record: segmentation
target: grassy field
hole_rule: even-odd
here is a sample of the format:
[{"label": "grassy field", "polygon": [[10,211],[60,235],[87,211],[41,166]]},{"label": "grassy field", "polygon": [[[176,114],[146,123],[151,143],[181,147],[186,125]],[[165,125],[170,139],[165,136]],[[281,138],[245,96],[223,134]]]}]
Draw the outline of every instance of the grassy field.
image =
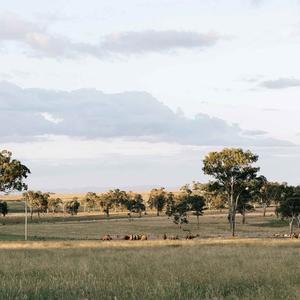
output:
[{"label": "grassy field", "polygon": [[[29,221],[28,230],[29,240],[65,240],[100,239],[103,235],[108,234],[112,235],[114,239],[120,239],[127,234],[147,234],[151,240],[160,239],[164,233],[168,234],[177,235],[183,239],[187,233],[186,230],[190,230],[194,234],[199,234],[200,238],[225,237],[230,236],[226,214],[207,215],[200,218],[200,225],[198,230],[195,216],[190,216],[190,224],[182,226],[185,231],[181,229],[165,216],[157,217],[152,215],[139,218],[135,218],[131,221],[124,215],[115,215],[108,219],[102,215],[91,213],[93,214],[81,214],[75,217],[65,216],[58,216],[54,217],[48,216],[42,217],[39,223],[36,216],[33,222]],[[288,233],[288,226],[287,222],[282,221],[273,216],[268,216],[264,218],[256,214],[250,214],[246,220],[246,224],[241,224],[241,218],[238,216],[237,233],[238,237],[266,238],[270,238],[276,233]],[[19,216],[17,217],[6,217],[6,225],[0,225],[0,240],[22,240],[24,236],[24,217]]]},{"label": "grassy field", "polygon": [[[199,229],[195,217],[190,216],[190,222],[181,229],[164,215],[157,217],[153,214],[129,220],[125,213],[115,213],[108,219],[98,212],[80,213],[76,216],[45,214],[39,221],[35,214],[33,221],[28,220],[29,241],[24,243],[24,216],[20,211],[5,217],[5,225],[0,225],[0,299],[189,299],[297,299],[300,292],[300,274],[299,270],[300,248],[300,240],[282,239],[272,238],[275,233],[289,233],[288,224],[275,217],[271,207],[266,217],[262,217],[260,210],[248,215],[245,224],[241,224],[241,217],[237,219],[237,237],[231,239],[225,212],[208,212],[200,218]],[[148,234],[149,241],[123,241],[124,234]],[[161,240],[164,233],[181,237],[179,241]],[[196,239],[191,241],[184,240],[188,230],[200,236]],[[104,242],[99,239],[106,234],[112,235],[114,241]]]},{"label": "grassy field", "polygon": [[[10,249],[0,249],[0,261],[1,265],[0,280],[0,299],[7,299],[298,299],[300,291],[300,274],[299,270],[300,246],[299,241],[279,241],[239,240],[217,241],[211,240],[206,242],[200,241],[169,241],[165,243],[161,241],[135,242],[97,242],[55,242],[58,249],[45,249],[48,243],[38,242],[32,250],[32,242],[25,244],[27,249],[16,249],[14,242],[6,243]],[[84,247],[76,247],[76,243],[94,243],[94,246],[88,244]]]}]

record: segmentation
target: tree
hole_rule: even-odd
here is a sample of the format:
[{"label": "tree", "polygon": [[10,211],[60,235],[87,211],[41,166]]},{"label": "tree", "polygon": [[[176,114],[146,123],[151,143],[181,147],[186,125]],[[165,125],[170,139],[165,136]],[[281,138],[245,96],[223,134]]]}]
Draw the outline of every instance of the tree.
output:
[{"label": "tree", "polygon": [[203,215],[203,211],[205,206],[205,198],[200,195],[194,192],[190,189],[189,185],[186,185],[181,188],[179,193],[175,196],[171,193],[168,194],[166,204],[167,207],[166,212],[167,215],[172,218],[174,223],[179,225],[180,229],[182,224],[188,224],[188,212],[192,212],[197,218],[197,225],[199,229],[199,216]]},{"label": "tree", "polygon": [[6,150],[0,151],[0,193],[8,193],[15,190],[20,191],[27,190],[27,186],[24,182],[30,172],[30,170],[18,160],[12,158],[12,153]]},{"label": "tree", "polygon": [[182,192],[174,196],[174,200],[169,202],[167,208],[166,213],[168,217],[172,219],[175,224],[179,225],[179,228],[181,228],[182,224],[188,224],[187,212],[189,211],[189,207],[187,199],[187,194],[186,194]]},{"label": "tree", "polygon": [[259,191],[256,198],[257,198],[258,202],[262,205],[263,209],[263,215],[265,218],[266,214],[266,210],[271,204],[273,200],[276,203],[280,202],[282,192],[285,186],[276,182],[269,182],[265,177],[263,180],[262,178],[262,183]]},{"label": "tree", "polygon": [[165,188],[157,188],[151,190],[150,195],[148,201],[147,201],[150,208],[153,209],[153,208],[156,209],[157,213],[157,215],[158,217],[161,211],[162,211],[166,204],[167,198],[167,193],[165,190]]},{"label": "tree", "polygon": [[226,148],[219,152],[212,152],[207,155],[203,161],[204,165],[203,169],[204,173],[215,178],[215,183],[219,190],[226,194],[228,207],[229,207],[229,219],[233,237],[235,234],[236,212],[241,194],[245,191],[249,182],[257,177],[258,167],[254,167],[253,164],[257,162],[258,156],[249,151],[243,151],[242,149]]},{"label": "tree", "polygon": [[222,192],[220,189],[219,191],[215,189],[214,184],[215,183],[210,182],[206,183],[194,182],[193,181],[192,188],[193,193],[202,196],[205,200],[205,205],[209,210],[213,209],[220,210],[224,208],[225,208],[226,200],[226,196]]},{"label": "tree", "polygon": [[119,189],[115,189],[105,193],[100,196],[98,202],[98,206],[103,209],[104,213],[106,213],[107,217],[109,217],[111,208],[116,207],[126,206],[125,205],[128,200],[128,196],[126,192]]},{"label": "tree", "polygon": [[73,199],[71,200],[66,202],[64,208],[65,206],[65,211],[70,214],[73,215],[77,215],[80,205],[80,204],[77,197],[73,197]]},{"label": "tree", "polygon": [[298,219],[300,216],[300,187],[286,186],[283,193],[282,198],[279,203],[279,207],[276,208],[276,212],[280,215],[282,219],[289,219],[290,233],[291,235],[293,232],[293,227],[294,221]]},{"label": "tree", "polygon": [[84,210],[85,212],[87,208],[88,212],[90,212],[90,210],[95,208],[96,205],[99,200],[99,196],[95,193],[91,192],[88,192],[82,200],[81,203],[84,207]]},{"label": "tree", "polygon": [[23,193],[23,199],[28,203],[30,210],[31,218],[32,220],[34,210],[36,210],[37,214],[38,214],[38,218],[40,218],[40,213],[46,213],[48,209],[48,200],[50,196],[49,193],[43,193],[40,191],[28,191]]},{"label": "tree", "polygon": [[145,211],[145,204],[144,206],[142,195],[138,193],[129,192],[127,201],[125,202],[125,206],[128,211],[129,211],[129,216],[131,220],[131,213],[138,213],[140,218],[143,211]]},{"label": "tree", "polygon": [[53,214],[54,213],[58,211],[57,210],[63,203],[61,198],[49,198],[48,201],[48,209],[51,209]]}]

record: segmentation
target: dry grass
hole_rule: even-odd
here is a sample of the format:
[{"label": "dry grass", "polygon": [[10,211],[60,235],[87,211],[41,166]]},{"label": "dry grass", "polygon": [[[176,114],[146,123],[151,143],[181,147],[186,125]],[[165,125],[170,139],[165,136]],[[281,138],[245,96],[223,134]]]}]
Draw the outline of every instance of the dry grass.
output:
[{"label": "dry grass", "polygon": [[29,241],[25,242],[5,241],[0,244],[0,250],[16,250],[49,249],[99,249],[130,248],[151,248],[176,246],[181,247],[200,246],[223,246],[227,245],[232,246],[262,246],[275,247],[296,246],[300,248],[300,240],[287,238],[285,239],[263,239],[231,238],[220,238],[218,239],[211,239],[179,240],[169,240],[135,241],[58,241]]},{"label": "dry grass", "polygon": [[[224,241],[208,240],[206,241],[169,241],[165,243],[153,241],[147,242],[141,247],[141,243],[115,242],[69,242],[54,244],[60,247],[64,245],[63,249],[47,249],[49,243],[30,243],[26,245],[43,245],[44,249],[14,249],[0,250],[0,262],[1,266],[0,279],[0,299],[146,299],[286,299],[297,299],[300,292],[300,274],[298,268],[298,262],[300,258],[300,245],[299,241],[229,240]],[[89,247],[79,248],[74,246],[84,245]]]}]

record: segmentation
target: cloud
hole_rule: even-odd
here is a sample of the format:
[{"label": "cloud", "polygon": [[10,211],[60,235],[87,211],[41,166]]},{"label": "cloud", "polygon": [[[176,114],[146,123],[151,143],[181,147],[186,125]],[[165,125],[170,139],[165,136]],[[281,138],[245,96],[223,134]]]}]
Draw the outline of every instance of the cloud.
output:
[{"label": "cloud", "polygon": [[185,31],[167,30],[163,31],[153,30],[148,30],[137,32],[133,31],[123,32],[117,32],[99,38],[99,43],[97,44],[74,42],[65,36],[51,34],[44,25],[42,26],[37,23],[27,21],[14,14],[7,13],[0,15],[0,42],[17,42],[26,46],[29,51],[27,54],[39,56],[62,58],[66,57],[71,58],[83,55],[90,55],[101,59],[108,56],[115,55],[125,56],[138,54],[157,53],[182,49],[202,49],[213,46],[220,40],[225,38],[215,33],[201,33],[190,31]]},{"label": "cloud", "polygon": [[179,31],[171,30],[165,31],[147,30],[149,31],[135,32],[127,32],[115,33],[105,37],[99,48],[107,53],[130,54],[138,54],[150,52],[158,52],[179,49],[204,48],[212,46],[219,40],[222,38],[215,33],[201,34],[196,32],[188,31]]},{"label": "cloud", "polygon": [[61,123],[64,120],[61,118],[56,118],[52,115],[50,113],[44,112],[40,114],[42,115],[41,116],[46,120],[52,123],[57,124]]},{"label": "cloud", "polygon": [[251,145],[262,146],[289,145],[289,143],[273,139],[263,135],[261,131],[257,132],[243,130],[237,125],[231,125],[221,119],[211,117],[205,114],[199,114],[193,119],[186,117],[182,114],[178,114],[149,94],[142,92],[128,92],[116,94],[105,94],[94,89],[82,89],[69,92],[38,89],[24,89],[12,84],[1,82],[0,87],[0,117],[2,124],[9,124],[9,126],[0,126],[0,140],[9,140],[13,141],[26,138],[32,140],[39,136],[47,135],[66,136],[86,139],[121,138],[152,142],[164,142],[195,145]]},{"label": "cloud", "polygon": [[300,80],[295,78],[278,78],[278,79],[262,81],[259,85],[261,87],[267,88],[270,89],[283,89],[292,87],[296,87],[300,86]]}]

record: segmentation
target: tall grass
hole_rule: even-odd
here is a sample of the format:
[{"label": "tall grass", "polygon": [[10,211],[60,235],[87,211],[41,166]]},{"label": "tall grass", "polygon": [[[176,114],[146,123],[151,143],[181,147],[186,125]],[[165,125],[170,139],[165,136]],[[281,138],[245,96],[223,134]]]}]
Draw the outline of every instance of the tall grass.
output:
[{"label": "tall grass", "polygon": [[0,250],[0,299],[7,299],[297,299],[300,292],[300,274],[299,270],[300,248],[300,243],[284,243],[277,247],[266,247],[262,245],[250,244],[213,244],[209,245],[193,244],[186,246],[172,243],[166,246],[152,247],[125,248],[121,247],[49,250]]}]

